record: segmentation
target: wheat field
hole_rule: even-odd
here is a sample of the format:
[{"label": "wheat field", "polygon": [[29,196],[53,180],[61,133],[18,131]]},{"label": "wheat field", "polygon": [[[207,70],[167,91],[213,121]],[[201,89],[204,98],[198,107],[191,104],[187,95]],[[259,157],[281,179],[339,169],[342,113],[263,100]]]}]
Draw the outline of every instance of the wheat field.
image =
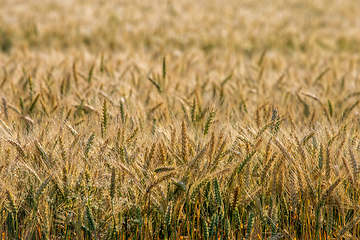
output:
[{"label": "wheat field", "polygon": [[360,127],[360,3],[356,1],[294,0],[255,1],[243,0],[180,0],[128,1],[83,0],[45,1],[0,0],[0,209],[1,239],[232,239],[360,239],[360,190],[359,185]]}]

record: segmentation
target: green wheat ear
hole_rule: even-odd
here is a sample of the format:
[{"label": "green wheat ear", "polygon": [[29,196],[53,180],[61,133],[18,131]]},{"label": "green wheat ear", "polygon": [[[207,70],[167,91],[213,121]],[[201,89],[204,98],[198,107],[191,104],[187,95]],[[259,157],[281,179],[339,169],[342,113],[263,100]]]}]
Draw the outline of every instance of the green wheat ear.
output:
[{"label": "green wheat ear", "polygon": [[102,52],[100,62],[100,72],[103,73],[104,69],[104,55]]},{"label": "green wheat ear", "polygon": [[167,228],[170,224],[171,220],[172,215],[171,217],[172,207],[172,202],[169,202],[166,212],[164,220],[164,224]]},{"label": "green wheat ear", "polygon": [[154,135],[156,131],[157,118],[155,117],[154,116],[152,123],[153,121],[152,125],[153,123],[152,128],[152,134]]},{"label": "green wheat ear", "polygon": [[130,142],[133,138],[134,139],[139,130],[139,129],[137,126],[133,131],[131,135],[126,141],[126,142]]},{"label": "green wheat ear", "polygon": [[3,97],[2,100],[3,107],[3,111],[5,116],[5,118],[7,121],[9,117],[8,112],[7,102],[5,97]]},{"label": "green wheat ear", "polygon": [[160,94],[162,91],[162,89],[159,84],[155,82],[156,81],[151,78],[149,76],[148,79],[157,89]]},{"label": "green wheat ear", "polygon": [[76,63],[74,63],[73,66],[73,75],[76,86],[78,86],[78,81],[77,72]]},{"label": "green wheat ear", "polygon": [[224,238],[225,240],[229,239],[230,231],[230,222],[228,218],[228,216],[227,218],[226,216],[224,229],[225,233],[225,238]]},{"label": "green wheat ear", "polygon": [[212,110],[209,115],[206,121],[204,129],[204,136],[206,136],[208,132],[214,116],[215,116],[215,114],[214,110]]},{"label": "green wheat ear", "polygon": [[208,240],[209,238],[209,230],[208,225],[206,221],[207,220],[203,220],[203,232],[204,240]]},{"label": "green wheat ear", "polygon": [[28,77],[29,90],[30,96],[30,102],[33,102],[34,86],[33,79],[32,81],[32,77],[30,74]]},{"label": "green wheat ear", "polygon": [[95,135],[94,131],[89,138],[85,147],[85,149],[84,154],[87,159],[89,157],[89,153],[93,145],[95,136]]},{"label": "green wheat ear", "polygon": [[93,75],[93,71],[95,66],[95,64],[93,64],[90,69],[89,72],[87,82],[90,83],[91,83]]},{"label": "green wheat ear", "polygon": [[204,180],[196,186],[194,190],[190,196],[190,199],[195,200],[202,187],[206,185],[209,181],[209,178],[208,178]]},{"label": "green wheat ear", "polygon": [[142,233],[142,229],[143,221],[142,214],[140,206],[136,206],[136,219],[140,235],[140,237]]},{"label": "green wheat ear", "polygon": [[194,124],[196,120],[196,100],[195,97],[191,106],[190,112],[191,116],[191,120]]},{"label": "green wheat ear", "polygon": [[116,180],[116,174],[115,167],[113,167],[112,170],[111,175],[110,190],[110,195],[112,202],[115,196]]},{"label": "green wheat ear", "polygon": [[124,102],[120,101],[120,114],[122,123],[125,123],[125,113],[123,103]]},{"label": "green wheat ear", "polygon": [[68,185],[68,171],[65,165],[62,169],[62,175],[63,189],[65,197],[67,197],[69,192]]},{"label": "green wheat ear", "polygon": [[234,211],[234,220],[236,225],[236,229],[239,229],[241,225],[239,212],[237,206]]},{"label": "green wheat ear", "polygon": [[35,194],[35,199],[38,199],[41,194],[42,194],[44,190],[50,182],[53,176],[53,174],[51,174],[39,187],[36,191]]},{"label": "green wheat ear", "polygon": [[188,145],[187,140],[187,134],[186,125],[184,121],[181,124],[181,145],[182,153],[181,151],[182,156],[182,160],[185,162],[187,161],[187,149]]},{"label": "green wheat ear", "polygon": [[17,210],[17,209],[13,196],[9,190],[7,188],[6,193],[6,197],[9,203],[9,205],[11,212],[15,214]]},{"label": "green wheat ear", "polygon": [[164,82],[166,78],[166,59],[167,58],[163,57],[163,78]]},{"label": "green wheat ear", "polygon": [[25,159],[27,158],[27,156],[24,149],[23,148],[20,144],[10,139],[6,139],[6,141],[16,148],[17,151],[22,158]]},{"label": "green wheat ear", "polygon": [[89,202],[86,206],[86,217],[88,224],[88,226],[89,230],[94,231],[95,231],[95,225],[94,221],[90,208],[90,204]]},{"label": "green wheat ear", "polygon": [[246,235],[248,236],[246,237],[250,237],[252,230],[253,226],[254,214],[255,213],[251,212],[248,219],[247,230]]},{"label": "green wheat ear", "polygon": [[333,108],[331,103],[329,99],[328,101],[328,105],[330,117],[334,116],[333,115]]},{"label": "green wheat ear", "polygon": [[41,144],[36,139],[35,144],[36,148],[40,155],[43,160],[43,161],[48,162],[49,160],[49,158],[46,153]]},{"label": "green wheat ear", "polygon": [[107,100],[104,100],[102,108],[102,114],[101,129],[101,133],[103,139],[105,137],[108,126],[108,117],[109,119],[108,109]]},{"label": "green wheat ear", "polygon": [[37,101],[39,100],[40,94],[37,94],[35,98],[31,103],[29,110],[29,114],[31,114],[35,108]]},{"label": "green wheat ear", "polygon": [[214,213],[211,219],[211,221],[209,233],[209,238],[210,238],[216,234],[216,232],[218,224],[218,218],[217,213]]},{"label": "green wheat ear", "polygon": [[222,202],[222,199],[220,189],[219,183],[217,178],[215,178],[214,181],[214,187],[215,199],[218,206],[221,206]]},{"label": "green wheat ear", "polygon": [[240,164],[237,169],[237,173],[239,174],[244,169],[245,165],[247,165],[250,161],[253,156],[256,152],[257,151],[253,151],[249,153]]}]

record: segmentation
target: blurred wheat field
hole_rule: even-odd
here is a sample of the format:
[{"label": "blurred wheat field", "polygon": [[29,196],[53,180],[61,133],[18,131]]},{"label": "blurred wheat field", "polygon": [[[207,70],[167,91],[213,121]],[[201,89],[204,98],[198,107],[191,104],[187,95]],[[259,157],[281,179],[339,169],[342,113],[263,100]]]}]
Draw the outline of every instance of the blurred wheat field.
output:
[{"label": "blurred wheat field", "polygon": [[293,0],[255,1],[240,0],[116,1],[49,1],[0,0],[0,159],[0,239],[310,239],[358,239],[360,235],[360,210],[359,167],[360,147],[359,128],[360,74],[360,3],[356,1]]}]

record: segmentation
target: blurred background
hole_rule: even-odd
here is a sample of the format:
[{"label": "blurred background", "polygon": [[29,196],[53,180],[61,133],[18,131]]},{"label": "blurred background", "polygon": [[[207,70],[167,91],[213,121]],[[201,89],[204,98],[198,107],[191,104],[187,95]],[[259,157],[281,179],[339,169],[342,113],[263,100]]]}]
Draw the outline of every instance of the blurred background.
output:
[{"label": "blurred background", "polygon": [[84,0],[75,1],[71,0],[47,0],[43,1],[7,0],[0,0],[0,50],[8,55],[12,51],[58,51],[85,50],[95,54],[102,52],[118,52],[141,51],[156,55],[161,54],[165,51],[181,54],[185,51],[200,50],[205,53],[214,52],[233,54],[241,52],[250,56],[257,51],[261,51],[265,48],[270,50],[291,53],[294,49],[302,52],[317,51],[350,51],[357,54],[360,49],[360,2],[349,0],[340,1],[310,0],[239,1],[229,0],[206,0],[193,1],[187,0],[173,1],[157,0],[153,1],[131,0],[114,1]]}]

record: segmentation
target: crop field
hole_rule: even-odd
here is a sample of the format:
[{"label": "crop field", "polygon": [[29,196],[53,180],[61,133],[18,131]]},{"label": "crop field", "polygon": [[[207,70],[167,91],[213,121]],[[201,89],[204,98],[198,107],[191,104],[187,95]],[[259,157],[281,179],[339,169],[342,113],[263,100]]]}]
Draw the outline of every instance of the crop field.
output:
[{"label": "crop field", "polygon": [[153,0],[86,0],[71,1],[0,0],[0,239],[192,239],[196,240],[257,239],[360,239],[360,2],[351,0],[276,0],[272,1],[228,0]]}]

